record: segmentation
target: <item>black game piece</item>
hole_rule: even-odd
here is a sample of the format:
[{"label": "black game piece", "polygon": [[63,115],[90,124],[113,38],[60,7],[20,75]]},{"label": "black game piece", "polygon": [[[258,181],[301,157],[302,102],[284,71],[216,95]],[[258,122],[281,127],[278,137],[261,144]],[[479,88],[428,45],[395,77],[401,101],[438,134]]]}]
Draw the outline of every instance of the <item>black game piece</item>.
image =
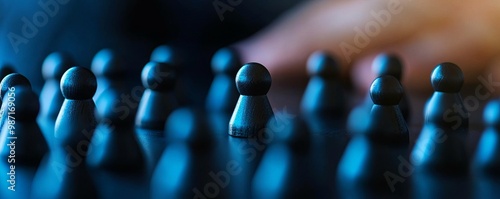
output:
[{"label": "black game piece", "polygon": [[[403,65],[400,59],[396,55],[392,54],[386,54],[384,53],[377,56],[374,60],[372,64],[372,69],[378,78],[385,75],[389,75],[395,77],[401,84],[401,80],[403,73]],[[363,132],[369,122],[369,118],[367,118],[370,113],[373,103],[369,93],[368,92],[365,99],[362,104],[354,108],[349,115],[348,120],[348,125],[349,129],[355,133]],[[399,107],[406,122],[409,123],[410,121],[410,110],[408,98],[404,92],[403,96],[399,103]]]},{"label": "black game piece", "polygon": [[236,79],[236,85],[239,92],[240,96],[229,123],[229,135],[237,137],[252,137],[256,136],[258,132],[265,128],[266,124],[273,116],[273,111],[266,95],[270,88],[272,80],[269,71],[262,65],[258,63],[248,63],[241,68],[237,74]]},{"label": "black game piece", "polygon": [[464,174],[468,169],[468,160],[466,152],[466,143],[465,139],[468,130],[469,114],[465,108],[459,93],[464,81],[464,77],[462,72],[459,67],[452,63],[442,63],[437,66],[432,73],[431,80],[432,86],[435,91],[425,107],[425,122],[420,135],[415,144],[412,154],[417,170],[442,173],[455,173]]},{"label": "black game piece", "polygon": [[[15,72],[4,77],[0,83],[0,98],[3,103],[6,94],[14,87],[22,87],[20,86],[31,88],[31,84],[28,79],[24,76]],[[0,129],[3,129],[3,127],[7,119],[8,115],[8,113],[7,106],[2,103],[2,106],[0,110]]]},{"label": "black game piece", "polygon": [[43,157],[48,151],[47,143],[36,121],[40,105],[36,99],[39,97],[32,91],[30,87],[16,86],[11,89],[5,96],[5,111],[8,112],[5,125],[3,126],[0,141],[2,147],[0,148],[2,159],[8,160],[11,152],[11,148],[8,144],[12,145],[15,150],[15,166],[28,166],[37,167]]},{"label": "black game piece", "polygon": [[128,91],[127,87],[122,84],[111,83],[107,90],[100,95],[96,102],[98,116],[100,121],[96,129],[94,137],[91,142],[93,147],[93,152],[88,155],[88,164],[94,167],[115,171],[140,171],[145,167],[143,154],[135,134],[134,128],[134,117],[136,113],[136,108],[119,104],[120,95]]},{"label": "black game piece", "polygon": [[148,129],[163,130],[164,128],[165,122],[170,113],[177,107],[177,100],[173,91],[176,75],[173,68],[170,64],[153,62],[149,62],[145,66],[142,72],[141,78],[143,84],[146,89],[141,99],[136,117],[135,123],[137,127]]},{"label": "black game piece", "polygon": [[[151,198],[157,199],[166,198],[191,198],[196,195],[203,195],[208,183],[212,182],[215,176],[221,175],[218,169],[223,167],[217,167],[219,163],[216,159],[222,155],[214,152],[213,139],[210,134],[204,116],[198,112],[187,108],[181,108],[172,112],[166,123],[165,132],[165,136],[169,144],[162,155],[152,177],[151,186]],[[212,196],[213,192],[210,192],[210,198],[227,198],[225,193],[229,190],[216,187],[220,190]],[[229,183],[229,179],[222,179],[224,183]],[[230,174],[224,174],[223,178]]]},{"label": "black game piece", "polygon": [[339,80],[340,76],[340,67],[337,62],[332,56],[325,52],[317,51],[310,56],[307,63],[307,67],[310,78],[308,85],[304,93],[301,105],[302,112],[306,114],[316,114],[320,113],[324,116],[335,116],[339,117],[343,116],[346,107],[345,98],[345,93]]},{"label": "black game piece", "polygon": [[473,163],[474,168],[476,172],[485,176],[496,177],[500,176],[500,103],[499,99],[494,99],[489,102],[486,106],[484,110],[484,120],[486,127],[477,146],[478,146]]},{"label": "black game piece", "polygon": [[[402,87],[397,79],[391,76],[383,76],[374,80],[370,89],[370,95],[373,100],[374,104],[370,115],[371,119],[366,132],[354,136],[349,143],[339,163],[338,170],[338,184],[342,194],[351,195],[355,198],[359,197],[363,198],[373,193],[394,194],[395,189],[394,184],[390,183],[390,172],[394,173],[398,173],[398,167],[401,158],[407,158],[409,143],[409,134],[407,126],[399,109],[398,104],[403,95],[403,91]],[[404,190],[400,186],[397,190]],[[399,195],[404,192],[398,192]]]},{"label": "black game piece", "polygon": [[92,99],[97,87],[97,83],[96,78],[92,72],[85,68],[76,66],[67,70],[62,76],[60,86],[62,94],[65,99],[61,107],[60,112],[56,120],[55,129],[55,146],[51,147],[51,153],[42,163],[36,174],[33,184],[33,191],[32,195],[42,198],[53,198],[57,199],[68,198],[97,198],[97,190],[86,165],[86,156],[92,153],[90,140],[92,139],[96,126],[95,109],[95,105]]},{"label": "black game piece", "polygon": [[383,76],[374,80],[370,89],[370,95],[374,104],[371,110],[369,123],[366,134],[374,139],[380,140],[380,142],[389,143],[397,145],[403,145],[408,147],[409,143],[409,130],[398,105],[403,96],[403,88],[397,79],[392,76]]},{"label": "black game piece", "polygon": [[81,151],[86,152],[87,148],[82,148],[82,143],[84,143],[88,146],[97,124],[95,114],[95,104],[92,98],[95,93],[97,85],[96,78],[90,70],[82,67],[72,67],[63,74],[60,85],[61,91],[65,99],[58,115],[55,126],[55,136],[58,147],[65,148],[70,148],[76,151]]},{"label": "black game piece", "polygon": [[60,81],[62,76],[68,69],[74,65],[73,61],[69,55],[59,52],[54,52],[49,55],[44,61],[42,67],[42,74],[45,81],[44,85],[40,93],[40,104],[41,102],[39,118],[43,119],[45,123],[46,122],[50,122],[52,127],[55,122],[61,106],[64,100],[60,90]]},{"label": "black game piece", "polygon": [[232,113],[230,112],[233,111],[239,96],[237,89],[234,83],[234,80],[239,69],[242,65],[238,53],[235,49],[229,48],[223,48],[216,52],[212,59],[211,66],[212,64],[212,69],[215,75],[210,89],[206,101],[206,109],[212,112]]},{"label": "black game piece", "polygon": [[95,55],[93,59],[91,64],[91,68],[92,72],[96,75],[97,79],[98,86],[96,92],[93,99],[97,100],[102,93],[111,86],[112,82],[116,80],[121,80],[125,79],[126,72],[126,68],[120,63],[120,59],[116,53],[116,52],[110,49],[102,49]]}]

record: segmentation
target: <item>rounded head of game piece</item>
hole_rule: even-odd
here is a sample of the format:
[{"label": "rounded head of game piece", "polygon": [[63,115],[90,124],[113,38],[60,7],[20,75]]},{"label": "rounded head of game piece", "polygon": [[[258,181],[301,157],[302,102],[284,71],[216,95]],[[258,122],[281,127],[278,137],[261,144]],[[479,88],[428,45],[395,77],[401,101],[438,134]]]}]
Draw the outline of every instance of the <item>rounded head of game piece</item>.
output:
[{"label": "rounded head of game piece", "polygon": [[14,73],[15,73],[14,67],[12,65],[8,64],[4,64],[0,69],[0,78],[2,79],[9,74]]},{"label": "rounded head of game piece", "polygon": [[44,79],[60,79],[66,70],[67,70],[74,65],[74,63],[70,56],[68,54],[60,52],[56,52],[49,54],[44,61],[42,65],[42,74]]},{"label": "rounded head of game piece", "polygon": [[76,66],[67,70],[63,75],[60,82],[60,87],[62,94],[66,99],[77,100],[83,100],[92,99],[96,91],[97,83],[95,75],[88,69],[83,67]]},{"label": "rounded head of game piece", "polygon": [[254,96],[266,95],[270,88],[272,81],[271,76],[268,70],[262,65],[258,63],[248,63],[241,67],[236,76],[236,85],[238,90],[241,95]]},{"label": "rounded head of game piece", "polygon": [[332,77],[336,77],[340,74],[340,69],[337,61],[330,55],[326,52],[322,51],[317,51],[310,55],[308,60],[307,62],[307,66],[308,74],[311,76]]},{"label": "rounded head of game piece", "polygon": [[210,131],[207,130],[207,124],[202,114],[192,109],[188,108],[180,108],[173,111],[168,118],[165,126],[167,139],[172,142],[176,142],[185,143],[190,145],[196,148],[205,148],[209,146],[212,142],[210,134]]},{"label": "rounded head of game piece", "polygon": [[403,73],[403,66],[401,60],[396,55],[392,54],[388,54],[382,53],[377,56],[374,60],[372,64],[372,69],[373,71],[376,75],[378,77],[386,75],[390,75],[395,77],[396,79],[400,81]]},{"label": "rounded head of game piece", "polygon": [[295,149],[301,149],[297,151],[305,152],[309,146],[310,142],[310,133],[306,122],[300,117],[293,118],[291,119],[287,118],[281,121],[272,117],[268,122],[266,127],[267,133],[273,135],[267,135],[268,137],[273,138],[272,141],[274,143],[283,143]]},{"label": "rounded head of game piece", "polygon": [[235,75],[238,71],[242,64],[240,59],[239,54],[235,49],[231,48],[222,48],[216,52],[212,58],[211,63],[213,72],[216,74],[230,74]]},{"label": "rounded head of game piece", "polygon": [[[38,99],[38,96],[32,91],[30,87],[22,86],[18,86],[12,91],[8,91],[15,93],[15,95],[11,101],[10,98],[7,98],[7,103],[13,102],[12,103],[12,105],[15,106],[16,115],[16,119],[19,119],[34,120],[37,116],[39,112],[40,106]],[[9,104],[6,105],[9,106]]]},{"label": "rounded head of game piece", "polygon": [[0,98],[4,96],[5,94],[9,92],[9,89],[12,89],[13,86],[15,90],[16,87],[25,86],[31,88],[31,84],[29,80],[24,76],[18,73],[12,73],[4,77],[0,83],[0,89],[1,87],[0,94]]},{"label": "rounded head of game piece", "polygon": [[144,67],[142,71],[141,78],[144,87],[152,90],[165,92],[173,89],[176,79],[176,75],[174,67],[170,64],[166,63],[152,62],[148,62]]},{"label": "rounded head of game piece", "polygon": [[172,65],[175,67],[176,71],[179,71],[180,61],[179,56],[173,48],[167,45],[161,45],[157,47],[156,47],[151,54],[150,59],[151,62],[167,63]]},{"label": "rounded head of game piece", "polygon": [[99,77],[106,77],[110,78],[115,77],[122,77],[124,76],[126,72],[125,67],[120,63],[118,55],[113,50],[109,49],[102,49],[95,55],[92,61],[91,65],[91,69],[94,74]]},{"label": "rounded head of game piece", "polygon": [[403,89],[401,85],[398,80],[394,77],[389,75],[385,75],[377,78],[372,82],[370,89],[370,95],[372,100],[374,104],[381,105],[398,105],[403,95]]},{"label": "rounded head of game piece", "polygon": [[496,98],[498,99],[494,99],[487,103],[487,104],[484,109],[483,116],[484,121],[486,125],[493,127],[500,128],[500,99]]},{"label": "rounded head of game piece", "polygon": [[431,78],[431,84],[435,91],[443,92],[448,93],[454,93],[459,92],[464,82],[464,76],[462,70],[458,66],[454,64],[449,62],[445,62],[440,64],[436,66],[432,73]]}]

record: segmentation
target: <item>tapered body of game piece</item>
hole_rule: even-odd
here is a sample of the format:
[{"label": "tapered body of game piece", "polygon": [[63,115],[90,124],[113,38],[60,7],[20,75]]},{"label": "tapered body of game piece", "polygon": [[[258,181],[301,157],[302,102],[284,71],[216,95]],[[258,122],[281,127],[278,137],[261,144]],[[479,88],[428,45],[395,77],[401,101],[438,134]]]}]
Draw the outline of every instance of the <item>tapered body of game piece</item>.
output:
[{"label": "tapered body of game piece", "polygon": [[473,164],[476,173],[482,174],[483,176],[496,177],[500,176],[500,99],[494,99],[488,103],[484,110],[484,122],[486,127],[477,146],[477,148]]},{"label": "tapered body of game piece", "polygon": [[469,114],[465,108],[460,95],[460,90],[464,81],[464,77],[462,72],[459,67],[452,63],[442,63],[437,66],[432,73],[431,80],[432,85],[435,91],[425,107],[425,123],[413,149],[412,154],[416,165],[418,165],[417,170],[442,173],[466,173],[468,166],[468,156],[466,152],[466,135],[468,130]]},{"label": "tapered body of game piece", "polygon": [[[97,123],[95,115],[95,104],[92,98],[94,96],[97,85],[96,77],[94,75],[91,71],[85,68],[76,66],[69,69],[64,73],[61,79],[61,91],[64,97],[65,98],[55,124],[55,132],[56,144],[63,149],[64,147],[73,149],[76,151],[82,151],[81,147],[82,143],[86,143],[88,145],[94,133]],[[85,149],[82,150],[86,153]]]},{"label": "tapered body of game piece", "polygon": [[[372,70],[378,78],[385,75],[389,75],[395,77],[401,84],[401,80],[403,73],[403,66],[401,61],[396,55],[390,54],[379,54],[374,60],[372,64]],[[348,118],[348,127],[352,133],[356,133],[363,132],[369,123],[369,117],[370,113],[373,103],[369,93],[368,93],[362,103],[351,111]],[[406,122],[409,123],[410,121],[410,110],[409,103],[407,95],[403,92],[403,96],[399,103],[399,107]]]},{"label": "tapered body of game piece", "polygon": [[231,113],[233,111],[239,96],[239,94],[235,84],[233,83],[239,68],[242,66],[238,53],[235,49],[229,48],[223,48],[216,52],[212,59],[212,70],[215,75],[206,100],[206,109],[211,112],[227,113]]},{"label": "tapered body of game piece", "polygon": [[[176,199],[198,197],[205,197],[205,193],[209,197],[227,198],[225,186],[230,183],[225,170],[223,175],[219,170],[217,158],[220,158],[222,154],[215,154],[213,150],[215,146],[209,130],[208,130],[206,118],[200,113],[188,108],[181,108],[174,111],[169,117],[166,123],[165,132],[165,136],[169,144],[162,155],[152,177],[151,186],[151,198],[157,199],[168,198]],[[222,187],[212,187],[212,184],[207,185],[207,183],[213,182],[214,176],[222,185],[215,185]],[[217,193],[210,191],[206,193],[207,187],[218,189]],[[224,164],[228,162],[223,161]]]},{"label": "tapered body of game piece", "polygon": [[269,91],[271,84],[271,76],[268,70],[262,65],[258,63],[248,63],[241,68],[237,74],[236,79],[236,86],[240,94],[239,98],[229,123],[229,135],[237,137],[253,137],[255,136],[264,129],[267,123],[273,116],[273,111],[267,97],[267,92]]},{"label": "tapered body of game piece", "polygon": [[340,67],[335,59],[330,55],[325,52],[319,51],[312,54],[309,58],[307,65],[308,72],[310,77],[308,85],[304,93],[301,104],[302,112],[306,114],[321,114],[324,116],[334,116],[341,117],[345,112],[346,105],[345,100],[345,94],[340,81]]},{"label": "tapered body of game piece", "polygon": [[93,59],[91,64],[91,68],[92,72],[96,75],[98,85],[97,88],[96,93],[93,98],[95,102],[102,93],[110,87],[113,81],[126,79],[125,74],[126,76],[126,67],[124,67],[120,61],[120,57],[118,56],[116,52],[110,49],[102,49],[95,55]]},{"label": "tapered body of game piece", "polygon": [[91,142],[93,146],[93,152],[88,155],[88,164],[94,167],[115,171],[126,171],[130,172],[141,171],[145,164],[143,154],[135,134],[134,127],[134,117],[136,114],[136,109],[125,105],[116,101],[123,93],[127,92],[127,87],[123,87],[123,85],[111,84],[107,90],[100,95],[96,102],[98,116],[100,121],[96,129],[94,138]]},{"label": "tapered body of game piece", "polygon": [[349,195],[352,191],[357,190],[356,197],[369,196],[372,192],[387,193],[392,193],[395,189],[394,184],[388,183],[387,179],[391,179],[391,174],[398,172],[398,167],[401,159],[407,156],[409,144],[409,132],[400,110],[398,104],[403,95],[403,91],[402,87],[397,79],[391,76],[383,76],[376,79],[372,84],[369,92],[374,104],[370,115],[371,119],[366,132],[354,136],[349,143],[339,163],[338,172],[338,182],[341,189],[341,193]]},{"label": "tapered body of game piece", "polygon": [[252,192],[253,198],[302,198],[313,197],[315,193],[314,191],[315,182],[309,180],[308,176],[312,176],[315,169],[311,169],[312,164],[309,155],[311,143],[310,133],[307,128],[306,122],[301,118],[295,118],[288,121],[278,121],[271,119],[267,125],[269,137],[273,137],[270,144],[269,148],[265,150],[265,153],[252,180]]},{"label": "tapered body of game piece", "polygon": [[173,67],[169,64],[153,62],[149,62],[145,66],[142,72],[141,78],[143,84],[146,89],[140,101],[137,114],[135,120],[135,125],[140,128],[160,130],[164,129],[165,122],[169,114],[178,106],[175,94],[173,90],[176,77],[176,74]]},{"label": "tapered body of game piece", "polygon": [[43,157],[48,151],[47,143],[36,121],[36,117],[38,114],[40,104],[32,99],[37,99],[38,97],[31,89],[30,87],[16,86],[11,89],[5,96],[7,119],[5,124],[2,129],[0,140],[1,145],[0,152],[2,159],[8,160],[12,148],[15,152],[14,158],[16,167],[21,165],[37,167]]},{"label": "tapered body of game piece", "polygon": [[74,65],[73,60],[67,54],[56,52],[49,55],[44,61],[42,67],[42,74],[45,81],[44,85],[40,93],[40,102],[41,102],[39,118],[44,120],[44,122],[50,122],[53,127],[61,106],[64,100],[64,98],[61,93],[60,86],[60,81],[62,76],[68,69]]},{"label": "tapered body of game piece", "polygon": [[97,124],[95,116],[95,105],[92,99],[97,87],[97,83],[96,78],[92,72],[85,68],[76,66],[67,70],[62,76],[60,86],[62,94],[65,99],[62,105],[55,124],[55,140],[49,157],[43,161],[41,166],[37,172],[33,184],[34,188],[33,195],[42,198],[54,198],[58,199],[67,198],[97,198],[97,191],[90,173],[87,168],[86,161],[87,155],[92,152],[89,148],[91,148],[91,141]]}]

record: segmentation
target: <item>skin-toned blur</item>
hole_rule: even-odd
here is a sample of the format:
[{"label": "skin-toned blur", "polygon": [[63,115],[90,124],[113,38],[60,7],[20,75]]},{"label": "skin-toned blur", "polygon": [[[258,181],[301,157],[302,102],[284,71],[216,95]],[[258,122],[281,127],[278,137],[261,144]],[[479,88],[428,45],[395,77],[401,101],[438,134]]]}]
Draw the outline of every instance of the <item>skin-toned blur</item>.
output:
[{"label": "skin-toned blur", "polygon": [[316,50],[325,50],[334,55],[341,65],[344,76],[351,79],[355,87],[362,91],[367,89],[374,78],[371,68],[371,63],[376,55],[384,52],[399,55],[404,64],[403,85],[413,91],[431,91],[430,76],[433,67],[442,62],[453,62],[460,66],[464,73],[466,84],[474,84],[479,76],[487,77],[491,75],[494,80],[500,80],[500,36],[500,22],[500,1],[461,1],[445,0],[441,1],[421,0],[379,0],[371,1],[353,0],[317,1],[309,1],[289,12],[264,30],[249,38],[234,45],[242,52],[244,61],[259,61],[268,67],[273,77],[273,81],[287,86],[289,80],[307,80],[307,75],[305,67],[308,56]]}]

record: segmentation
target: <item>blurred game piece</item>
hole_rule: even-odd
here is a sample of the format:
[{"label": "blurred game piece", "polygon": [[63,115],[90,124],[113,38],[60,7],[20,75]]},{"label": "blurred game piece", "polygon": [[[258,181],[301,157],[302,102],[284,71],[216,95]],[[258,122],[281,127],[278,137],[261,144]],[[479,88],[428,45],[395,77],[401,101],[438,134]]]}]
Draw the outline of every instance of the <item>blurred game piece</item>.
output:
[{"label": "blurred game piece", "polygon": [[355,198],[363,198],[371,195],[374,193],[391,194],[396,195],[401,193],[401,185],[397,187],[400,191],[394,192],[396,190],[391,178],[391,173],[397,173],[401,158],[407,157],[409,142],[409,132],[398,105],[403,95],[403,90],[398,80],[392,76],[387,75],[375,79],[370,88],[370,95],[374,104],[370,115],[371,119],[366,132],[362,134],[358,134],[353,137],[349,143],[339,163],[337,181],[343,197],[351,196]]},{"label": "blurred game piece", "polygon": [[[374,60],[372,64],[372,71],[379,77],[386,75],[394,76],[401,84],[401,80],[403,73],[403,65],[400,59],[396,55],[392,54],[383,54],[378,55]],[[348,127],[352,133],[358,133],[362,132],[366,129],[369,122],[369,117],[370,113],[373,103],[369,93],[368,93],[362,103],[356,107],[352,109],[348,117]],[[408,100],[407,95],[403,92],[403,96],[399,103],[399,107],[406,122],[409,123],[410,121],[410,109]]]},{"label": "blurred game piece", "polygon": [[[21,87],[21,86],[26,87],[31,89],[31,84],[28,79],[24,76],[15,72],[4,77],[0,83],[0,99],[3,103],[7,94],[8,93],[9,93],[12,88]],[[3,129],[4,124],[7,122],[8,116],[8,107],[2,103],[2,105],[0,109],[0,129]],[[4,135],[1,135],[4,132],[0,132],[0,133],[0,137]]]},{"label": "blurred game piece", "polygon": [[233,111],[239,96],[239,94],[234,82],[238,69],[242,66],[237,50],[230,48],[224,48],[217,51],[213,57],[211,62],[212,70],[215,75],[206,100],[206,109],[210,112],[215,112],[230,113]]},{"label": "blurred game piece", "polygon": [[258,63],[248,63],[243,66],[236,75],[236,86],[240,94],[239,98],[229,123],[229,135],[237,137],[252,137],[257,136],[258,133],[265,128],[267,123],[273,116],[273,111],[267,97],[267,93],[269,90],[272,82],[270,73],[264,66]]},{"label": "blurred game piece", "polygon": [[498,98],[492,100],[488,103],[484,109],[484,122],[486,127],[477,146],[478,146],[473,163],[474,168],[477,173],[483,176],[494,177],[500,176],[500,102]]},{"label": "blurred game piece", "polygon": [[412,154],[417,170],[430,173],[463,174],[468,171],[468,156],[466,152],[466,136],[468,131],[469,113],[465,108],[460,95],[460,91],[464,81],[464,77],[462,72],[459,67],[452,63],[441,63],[433,70],[431,78],[432,87],[436,90],[425,107],[425,123],[413,149]]},{"label": "blurred game piece", "polygon": [[320,114],[324,116],[331,116],[342,117],[344,114],[346,109],[345,94],[340,81],[340,67],[337,62],[332,56],[325,52],[317,51],[310,56],[307,65],[308,73],[310,77],[308,85],[303,95],[301,106],[302,112],[307,115],[312,114]]},{"label": "blurred game piece", "polygon": [[47,128],[54,128],[54,124],[64,99],[61,93],[60,86],[60,81],[62,76],[68,69],[74,65],[74,63],[70,56],[64,53],[58,52],[54,52],[47,56],[43,63],[42,68],[42,74],[45,82],[40,93],[40,113],[38,117],[41,121],[41,123],[48,124],[46,125],[51,126]]},{"label": "blurred game piece", "polygon": [[149,62],[145,66],[142,72],[141,77],[143,85],[146,89],[140,101],[137,114],[135,120],[135,125],[141,128],[159,130],[164,130],[165,122],[170,113],[178,106],[176,97],[173,91],[174,85],[176,78],[176,74],[173,67],[169,64],[153,62]]},{"label": "blurred game piece", "polygon": [[122,81],[121,83],[125,84],[126,75],[127,71],[120,61],[120,57],[118,56],[116,52],[110,49],[102,49],[95,55],[92,61],[91,66],[92,71],[95,75],[97,79],[98,86],[97,87],[96,93],[93,98],[95,102],[102,93],[110,87],[113,81]]}]

